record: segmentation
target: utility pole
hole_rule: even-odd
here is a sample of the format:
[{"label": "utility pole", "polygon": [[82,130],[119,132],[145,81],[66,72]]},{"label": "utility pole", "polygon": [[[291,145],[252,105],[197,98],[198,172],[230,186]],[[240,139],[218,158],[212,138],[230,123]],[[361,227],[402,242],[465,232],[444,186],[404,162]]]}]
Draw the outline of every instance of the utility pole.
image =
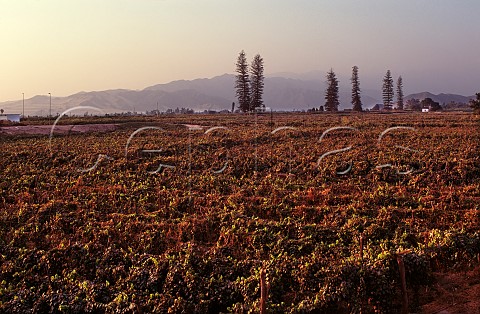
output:
[{"label": "utility pole", "polygon": [[22,93],[22,115],[24,119],[25,117],[25,113],[24,109],[25,105],[24,93]]},{"label": "utility pole", "polygon": [[52,108],[51,101],[51,93],[48,93],[50,97],[50,102],[49,115],[50,119],[52,117],[51,112]]}]

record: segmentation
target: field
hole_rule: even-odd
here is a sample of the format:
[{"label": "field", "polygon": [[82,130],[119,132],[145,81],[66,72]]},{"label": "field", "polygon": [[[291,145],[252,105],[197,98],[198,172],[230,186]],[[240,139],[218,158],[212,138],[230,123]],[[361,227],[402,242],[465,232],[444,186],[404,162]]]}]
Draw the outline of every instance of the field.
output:
[{"label": "field", "polygon": [[[0,134],[0,268],[0,312],[21,313],[59,312],[74,313],[181,313],[258,312],[260,307],[260,273],[265,271],[269,288],[266,304],[268,313],[400,313],[404,305],[399,264],[404,264],[409,311],[421,312],[437,282],[436,274],[472,270],[480,265],[480,129],[478,119],[471,114],[412,114],[333,114],[175,115],[154,117],[61,119],[62,127],[42,134]],[[116,124],[100,132],[68,124]]]}]

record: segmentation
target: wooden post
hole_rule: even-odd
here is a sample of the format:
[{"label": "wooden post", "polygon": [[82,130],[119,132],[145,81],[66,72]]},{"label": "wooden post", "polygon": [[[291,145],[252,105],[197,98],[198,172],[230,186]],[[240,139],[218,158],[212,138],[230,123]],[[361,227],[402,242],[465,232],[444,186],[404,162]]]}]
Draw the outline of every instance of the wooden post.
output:
[{"label": "wooden post", "polygon": [[271,107],[270,109],[270,118],[271,132],[273,131],[273,112]]},{"label": "wooden post", "polygon": [[397,261],[399,268],[401,284],[402,296],[402,309],[401,313],[403,314],[407,314],[408,312],[408,298],[406,284],[405,270],[403,258],[403,255],[399,254],[397,254]]},{"label": "wooden post", "polygon": [[266,273],[264,268],[262,268],[260,274],[260,286],[261,290],[260,309],[260,314],[265,314],[266,312],[266,303],[268,295],[268,289],[266,281]]},{"label": "wooden post", "polygon": [[[365,276],[363,258],[363,252],[365,237],[362,232],[360,235],[360,255],[361,271],[362,269],[360,281],[360,286],[364,287],[365,286],[364,277]],[[364,301],[361,301],[361,303],[360,314],[364,314],[363,309],[365,305]]]},{"label": "wooden post", "polygon": [[363,232],[360,236],[360,259],[363,264],[363,255],[364,239]]}]

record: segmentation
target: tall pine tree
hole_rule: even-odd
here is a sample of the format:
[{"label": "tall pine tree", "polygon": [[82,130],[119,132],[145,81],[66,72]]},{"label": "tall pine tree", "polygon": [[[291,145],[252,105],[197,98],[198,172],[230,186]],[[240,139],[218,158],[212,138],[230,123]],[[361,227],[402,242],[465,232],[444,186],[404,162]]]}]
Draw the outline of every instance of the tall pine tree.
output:
[{"label": "tall pine tree", "polygon": [[236,67],[236,72],[237,72],[235,85],[236,91],[236,95],[238,100],[240,111],[246,112],[250,110],[250,84],[248,70],[248,66],[245,53],[242,49],[239,55],[237,60]]},{"label": "tall pine tree", "polygon": [[358,74],[358,67],[354,66],[352,70],[352,75],[351,79],[352,85],[352,100],[353,110],[359,112],[363,111],[362,106],[362,104],[360,95],[361,89],[360,91],[360,86]]},{"label": "tall pine tree", "polygon": [[383,98],[384,110],[391,110],[392,108],[392,104],[394,96],[393,81],[390,70],[387,70],[386,74],[383,80]]},{"label": "tall pine tree", "polygon": [[327,83],[328,85],[325,96],[326,103],[325,104],[325,110],[328,111],[338,111],[339,101],[339,96],[338,79],[337,79],[335,74],[332,68],[327,74]]},{"label": "tall pine tree", "polygon": [[264,70],[263,59],[258,53],[254,58],[251,65],[250,72],[251,92],[250,101],[250,111],[258,110],[264,110],[263,96],[264,82],[264,73],[263,75]]},{"label": "tall pine tree", "polygon": [[397,99],[397,104],[396,109],[401,110],[405,109],[404,108],[404,102],[403,96],[404,98],[403,89],[403,80],[401,76],[399,76],[397,80],[397,87],[396,91]]}]

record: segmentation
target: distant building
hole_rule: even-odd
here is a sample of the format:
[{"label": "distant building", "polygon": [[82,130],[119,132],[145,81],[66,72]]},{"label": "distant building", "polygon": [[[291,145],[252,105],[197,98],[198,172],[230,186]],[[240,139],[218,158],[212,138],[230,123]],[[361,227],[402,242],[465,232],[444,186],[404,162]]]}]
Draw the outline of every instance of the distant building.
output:
[{"label": "distant building", "polygon": [[20,122],[20,119],[21,115],[19,114],[3,114],[5,115],[0,115],[0,121],[8,121],[18,123]]},{"label": "distant building", "polygon": [[422,112],[427,113],[429,112],[429,108],[422,108]]}]

